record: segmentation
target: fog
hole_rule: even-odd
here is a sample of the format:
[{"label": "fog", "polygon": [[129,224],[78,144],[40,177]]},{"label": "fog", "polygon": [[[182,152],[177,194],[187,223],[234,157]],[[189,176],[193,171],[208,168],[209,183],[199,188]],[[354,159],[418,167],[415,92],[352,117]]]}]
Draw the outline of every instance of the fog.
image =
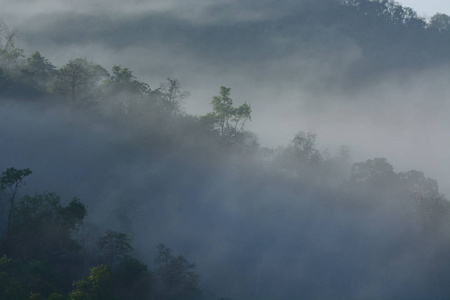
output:
[{"label": "fog", "polygon": [[[41,102],[3,99],[0,108],[0,127],[4,129],[0,146],[0,171],[12,166],[34,170],[21,194],[54,190],[67,201],[76,196],[88,205],[88,241],[108,228],[125,232],[131,237],[137,256],[150,265],[160,242],[166,243],[196,263],[203,287],[215,294],[236,299],[438,299],[448,291],[443,284],[448,273],[445,262],[437,262],[444,254],[449,244],[426,231],[416,204],[401,183],[380,183],[377,187],[355,181],[346,186],[351,164],[341,166],[326,176],[333,184],[318,184],[311,179],[321,167],[304,167],[296,177],[287,176],[274,164],[247,154],[227,153],[190,125],[151,122],[139,124],[126,120],[111,121],[100,112],[88,112],[64,105],[50,97]],[[246,128],[258,136],[260,145],[279,152],[286,148],[299,131],[317,133],[317,149],[335,154],[341,145],[349,146],[352,163],[379,157],[385,157],[397,173],[415,169],[438,181],[440,193],[450,195],[449,106],[450,87],[448,83],[450,65],[444,54],[435,60],[412,53],[394,52],[395,45],[380,38],[376,54],[370,52],[371,44],[348,34],[338,10],[336,20],[308,20],[309,13],[319,11],[315,16],[329,16],[323,9],[333,1],[171,1],[88,1],[69,2],[0,0],[0,20],[20,31],[17,44],[29,54],[37,50],[59,68],[75,57],[86,58],[110,70],[114,64],[126,67],[155,90],[166,77],[177,78],[192,95],[183,103],[187,114],[203,115],[211,111],[211,100],[221,86],[229,86],[235,104],[249,103],[252,108],[252,120]]]},{"label": "fog", "polygon": [[[326,299],[336,295],[351,299],[394,298],[402,294],[411,299],[421,299],[435,288],[435,279],[428,276],[432,262],[428,247],[423,245],[422,221],[413,200],[407,195],[392,201],[390,191],[381,194],[367,188],[365,200],[350,200],[340,190],[317,186],[304,179],[300,180],[284,178],[271,171],[263,171],[260,165],[218,153],[208,155],[208,148],[195,147],[191,151],[176,140],[188,137],[182,133],[175,139],[176,150],[169,153],[161,153],[152,145],[143,145],[140,139],[152,136],[152,129],[144,134],[130,134],[113,128],[83,114],[70,111],[63,107],[37,108],[29,104],[24,106],[13,104],[0,109],[2,128],[8,127],[3,136],[2,169],[14,164],[17,168],[30,167],[34,172],[21,194],[48,190],[55,191],[67,201],[75,195],[83,200],[89,207],[89,218],[86,225],[88,243],[106,228],[127,232],[132,239],[136,255],[151,265],[157,243],[164,242],[197,263],[203,286],[217,294],[239,299],[261,299],[294,298],[298,296]],[[397,289],[405,284],[409,287],[405,292]]]}]

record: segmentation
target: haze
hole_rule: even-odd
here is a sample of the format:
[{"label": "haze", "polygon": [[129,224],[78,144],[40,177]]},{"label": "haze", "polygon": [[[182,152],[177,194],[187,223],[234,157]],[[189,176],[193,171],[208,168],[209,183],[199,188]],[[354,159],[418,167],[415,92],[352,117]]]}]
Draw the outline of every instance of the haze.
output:
[{"label": "haze", "polygon": [[[203,114],[208,111],[211,98],[222,84],[231,87],[233,99],[238,103],[249,102],[254,110],[254,119],[249,128],[258,134],[262,145],[273,147],[287,143],[299,129],[318,133],[320,147],[334,149],[342,144],[350,146],[359,160],[377,156],[387,157],[401,170],[412,168],[421,169],[444,184],[449,181],[440,159],[448,156],[445,150],[448,138],[445,133],[447,108],[443,101],[449,93],[445,78],[446,70],[444,65],[437,69],[426,66],[413,72],[404,72],[400,69],[372,82],[356,92],[349,91],[347,87],[342,88],[343,70],[348,70],[366,59],[357,42],[350,40],[330,41],[322,47],[323,54],[290,51],[301,41],[294,41],[288,26],[280,36],[270,36],[265,42],[255,35],[254,48],[251,43],[251,31],[240,31],[238,26],[264,26],[274,21],[284,25],[289,12],[300,8],[305,1],[285,1],[274,4],[270,1],[203,1],[137,1],[122,3],[77,1],[76,5],[69,2],[37,1],[3,2],[2,19],[11,26],[20,30],[20,46],[26,49],[38,49],[44,56],[52,58],[52,62],[60,66],[72,58],[83,57],[109,68],[116,64],[128,67],[140,78],[156,87],[164,77],[178,78],[193,95],[185,104],[186,111],[193,114]],[[215,26],[227,27],[234,36],[230,43],[216,39],[213,32]],[[433,106],[427,105],[430,101],[434,102]]]},{"label": "haze", "polygon": [[[280,299],[300,294],[307,298],[329,299],[342,283],[341,299],[392,299],[403,293],[398,286],[420,284],[423,278],[429,279],[416,296],[412,288],[404,294],[419,299],[434,288],[428,263],[419,259],[428,251],[416,236],[422,224],[409,195],[398,196],[399,202],[392,202],[390,197],[404,191],[402,172],[417,170],[438,181],[440,193],[450,195],[449,77],[450,73],[449,31],[431,26],[430,21],[435,12],[450,13],[448,3],[404,1],[400,3],[416,10],[418,14],[399,21],[386,12],[383,16],[366,15],[348,1],[320,0],[284,0],[214,1],[210,0],[132,1],[14,1],[0,0],[0,21],[19,30],[17,44],[28,55],[37,50],[59,69],[73,58],[84,58],[110,71],[115,64],[129,68],[137,78],[156,90],[166,78],[177,78],[190,95],[184,102],[183,109],[189,115],[203,116],[212,111],[211,101],[219,92],[221,86],[230,87],[234,105],[251,104],[252,116],[245,128],[258,136],[260,147],[255,156],[225,154],[188,121],[135,123],[117,118],[106,108],[99,109],[107,121],[97,120],[94,113],[85,113],[60,105],[45,109],[36,104],[8,102],[0,111],[0,125],[13,129],[4,134],[1,152],[7,158],[0,166],[31,167],[37,175],[26,189],[33,192],[43,186],[66,197],[77,196],[88,201],[90,227],[102,229],[108,225],[126,232],[132,237],[141,258],[150,263],[157,240],[170,244],[198,262],[202,272],[213,275],[204,284],[219,294],[239,299]],[[301,171],[293,170],[278,155],[289,157],[293,139],[299,131],[317,133],[316,147],[324,158],[329,153],[331,169],[309,165]],[[350,180],[350,162],[364,162],[374,158],[385,158],[395,168],[387,172],[396,180],[393,188],[384,181],[374,188]],[[355,204],[357,198],[380,199],[381,205]],[[350,147],[350,161],[338,156],[342,145]],[[317,295],[324,278],[338,278]],[[438,257],[447,247],[432,239]],[[393,271],[392,283],[380,274]],[[416,265],[421,278],[410,275]],[[113,95],[110,103],[119,103],[119,96]],[[370,259],[363,254],[373,246]],[[332,248],[346,253],[342,258]],[[385,168],[384,160],[375,160]],[[402,252],[396,257],[397,246]]]}]

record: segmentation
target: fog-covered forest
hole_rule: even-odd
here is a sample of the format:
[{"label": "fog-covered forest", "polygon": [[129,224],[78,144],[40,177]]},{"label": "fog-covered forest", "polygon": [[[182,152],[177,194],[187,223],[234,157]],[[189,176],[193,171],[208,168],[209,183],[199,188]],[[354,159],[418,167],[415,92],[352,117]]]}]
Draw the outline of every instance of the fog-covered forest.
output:
[{"label": "fog-covered forest", "polygon": [[61,6],[24,9],[20,20],[12,9],[0,13],[0,268],[0,300],[162,300],[389,299],[446,299],[450,298],[450,208],[445,194],[450,192],[449,126],[450,16],[439,13],[427,19],[391,0],[262,0],[240,1],[187,0],[179,2],[139,1],[99,8],[84,1],[70,11]]}]

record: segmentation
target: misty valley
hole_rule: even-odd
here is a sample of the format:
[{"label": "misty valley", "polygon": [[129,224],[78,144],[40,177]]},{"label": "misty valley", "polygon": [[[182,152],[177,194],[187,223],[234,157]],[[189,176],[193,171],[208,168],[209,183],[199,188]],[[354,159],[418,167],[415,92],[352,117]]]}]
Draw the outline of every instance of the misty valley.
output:
[{"label": "misty valley", "polygon": [[197,9],[188,9],[183,5],[134,2],[119,12],[87,5],[71,13],[56,10],[29,16],[18,31],[0,18],[0,300],[234,300],[323,299],[450,299],[450,203],[444,194],[450,190],[448,121],[450,88],[450,16],[438,13],[430,18],[418,16],[415,11],[390,0],[301,0],[229,2],[188,0]]}]

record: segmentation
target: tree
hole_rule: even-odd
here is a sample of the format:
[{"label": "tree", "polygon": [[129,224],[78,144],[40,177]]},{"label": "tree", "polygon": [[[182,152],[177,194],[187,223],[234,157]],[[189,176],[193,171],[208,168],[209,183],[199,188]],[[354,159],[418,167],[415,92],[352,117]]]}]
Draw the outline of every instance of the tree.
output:
[{"label": "tree", "polygon": [[430,19],[429,24],[429,28],[432,28],[438,30],[439,32],[443,32],[448,31],[450,30],[450,16],[449,16],[445,14],[437,13]]},{"label": "tree", "polygon": [[0,299],[9,299],[26,300],[28,297],[28,292],[21,279],[18,275],[24,275],[22,274],[17,274],[19,270],[19,266],[20,262],[17,260],[3,256],[0,260]]},{"label": "tree", "polygon": [[318,149],[317,150],[315,144],[316,138],[316,134],[309,132],[300,131],[295,136],[289,145],[280,152],[276,157],[274,161],[275,165],[276,165],[289,175],[304,180],[312,181],[318,183],[320,175],[320,169],[323,159]]},{"label": "tree", "polygon": [[127,68],[124,68],[118,65],[114,65],[112,69],[112,74],[109,78],[105,80],[104,84],[110,95],[129,96],[139,97],[146,96],[150,92],[150,88],[148,84],[141,82],[137,80],[136,76],[134,76],[132,71]]},{"label": "tree", "polygon": [[6,24],[0,23],[0,67],[6,71],[10,72],[17,68],[21,63],[21,58],[23,58],[23,49],[19,48],[15,46],[15,39],[17,35],[17,30],[10,30]]},{"label": "tree", "polygon": [[189,262],[182,256],[174,257],[170,249],[165,244],[160,244],[158,247],[158,255],[155,259],[155,263],[157,266],[155,277],[156,283],[156,299],[181,299],[185,300],[190,299],[199,299],[201,292],[198,286],[198,275],[192,270],[195,268],[195,264]]},{"label": "tree", "polygon": [[56,288],[54,284],[54,277],[55,275],[50,268],[41,261],[23,261],[3,256],[0,260],[0,299],[11,300],[49,299],[46,296],[55,295]]},{"label": "tree", "polygon": [[322,158],[320,154],[319,150],[316,149],[315,144],[317,135],[313,133],[300,131],[295,136],[291,143],[291,146],[299,160],[306,162],[311,162],[320,161]]},{"label": "tree", "polygon": [[125,258],[126,254],[133,250],[133,249],[129,242],[130,242],[125,233],[121,233],[111,230],[107,230],[105,235],[99,238],[98,244],[100,249],[100,252],[103,253],[108,264],[112,266],[116,260],[121,260]]},{"label": "tree", "polygon": [[[393,167],[385,158],[374,158],[363,162],[353,163],[351,169],[349,179],[342,185],[344,192],[354,196],[350,197],[359,203],[364,203],[364,205],[373,205],[379,201],[385,201],[392,197],[396,197],[403,198],[408,196],[403,187],[398,174],[394,172]],[[395,196],[391,196],[393,192],[395,192]]]},{"label": "tree", "polygon": [[148,267],[137,259],[130,257],[126,257],[113,272],[113,277],[115,284],[114,290],[116,294],[120,295],[121,299],[146,299],[149,294],[150,290],[151,280],[151,274],[148,270]]},{"label": "tree", "polygon": [[70,260],[76,258],[81,249],[81,245],[73,238],[73,234],[78,231],[87,213],[86,208],[76,197],[65,207],[60,204],[60,197],[53,193],[45,193],[32,196],[24,196],[17,204],[12,216],[11,223],[9,244],[10,252],[15,257],[23,259],[36,259],[41,260],[51,265],[64,264]]},{"label": "tree", "polygon": [[9,200],[9,209],[7,223],[7,235],[9,235],[11,221],[11,217],[15,208],[15,199],[18,189],[23,183],[24,178],[32,174],[32,171],[28,168],[19,170],[12,167],[5,170],[0,177],[0,185],[2,189],[9,189],[12,194]]},{"label": "tree", "polygon": [[114,103],[119,111],[126,114],[130,114],[134,116],[145,116],[148,111],[148,99],[152,92],[148,84],[138,80],[132,71],[119,65],[114,65],[112,69],[112,75],[103,82],[103,88],[109,99],[108,104]]},{"label": "tree", "polygon": [[26,63],[26,68],[22,71],[39,85],[47,90],[50,84],[54,79],[55,75],[57,74],[56,67],[52,64],[44,57],[37,51],[31,55],[27,58]]},{"label": "tree", "polygon": [[426,177],[423,172],[415,170],[410,170],[410,171],[398,173],[399,180],[403,189],[403,193],[410,195],[420,195],[424,197],[433,197],[439,194],[439,190],[437,181],[433,179]]},{"label": "tree", "polygon": [[91,98],[98,96],[99,90],[99,85],[107,76],[107,71],[101,66],[88,61],[84,58],[78,58],[73,60],[72,60],[57,71],[56,78],[52,85],[51,92],[58,94],[73,101],[81,101],[85,103]]},{"label": "tree", "polygon": [[395,182],[398,178],[397,174],[393,171],[393,166],[387,162],[386,158],[375,158],[364,162],[354,163],[351,169],[350,181],[360,185],[368,185],[379,188],[386,184],[391,185]]},{"label": "tree", "polygon": [[423,224],[423,228],[426,232],[431,233],[431,232],[436,233],[441,229],[449,229],[442,226],[446,222],[448,226],[450,207],[450,203],[445,199],[444,195],[440,194],[429,195],[425,195],[417,191],[413,196],[413,198],[421,215]]},{"label": "tree", "polygon": [[190,96],[190,93],[187,91],[182,91],[181,87],[181,83],[176,79],[168,77],[165,83],[164,81],[157,90],[159,96],[163,103],[161,103],[163,112],[165,112],[173,116],[176,116],[182,113],[182,105],[184,100]]},{"label": "tree", "polygon": [[233,107],[233,101],[230,97],[231,88],[221,86],[219,96],[214,96],[211,103],[212,105],[213,111],[202,118],[203,123],[211,129],[218,132],[221,138],[231,141],[236,141],[243,131],[246,121],[251,120],[251,106],[245,103],[238,107]]},{"label": "tree", "polygon": [[113,293],[112,288],[112,284],[111,267],[108,265],[99,265],[101,266],[94,267],[90,269],[90,274],[80,280],[74,282],[73,285],[74,289],[69,295],[69,300],[112,300],[117,298]]}]

